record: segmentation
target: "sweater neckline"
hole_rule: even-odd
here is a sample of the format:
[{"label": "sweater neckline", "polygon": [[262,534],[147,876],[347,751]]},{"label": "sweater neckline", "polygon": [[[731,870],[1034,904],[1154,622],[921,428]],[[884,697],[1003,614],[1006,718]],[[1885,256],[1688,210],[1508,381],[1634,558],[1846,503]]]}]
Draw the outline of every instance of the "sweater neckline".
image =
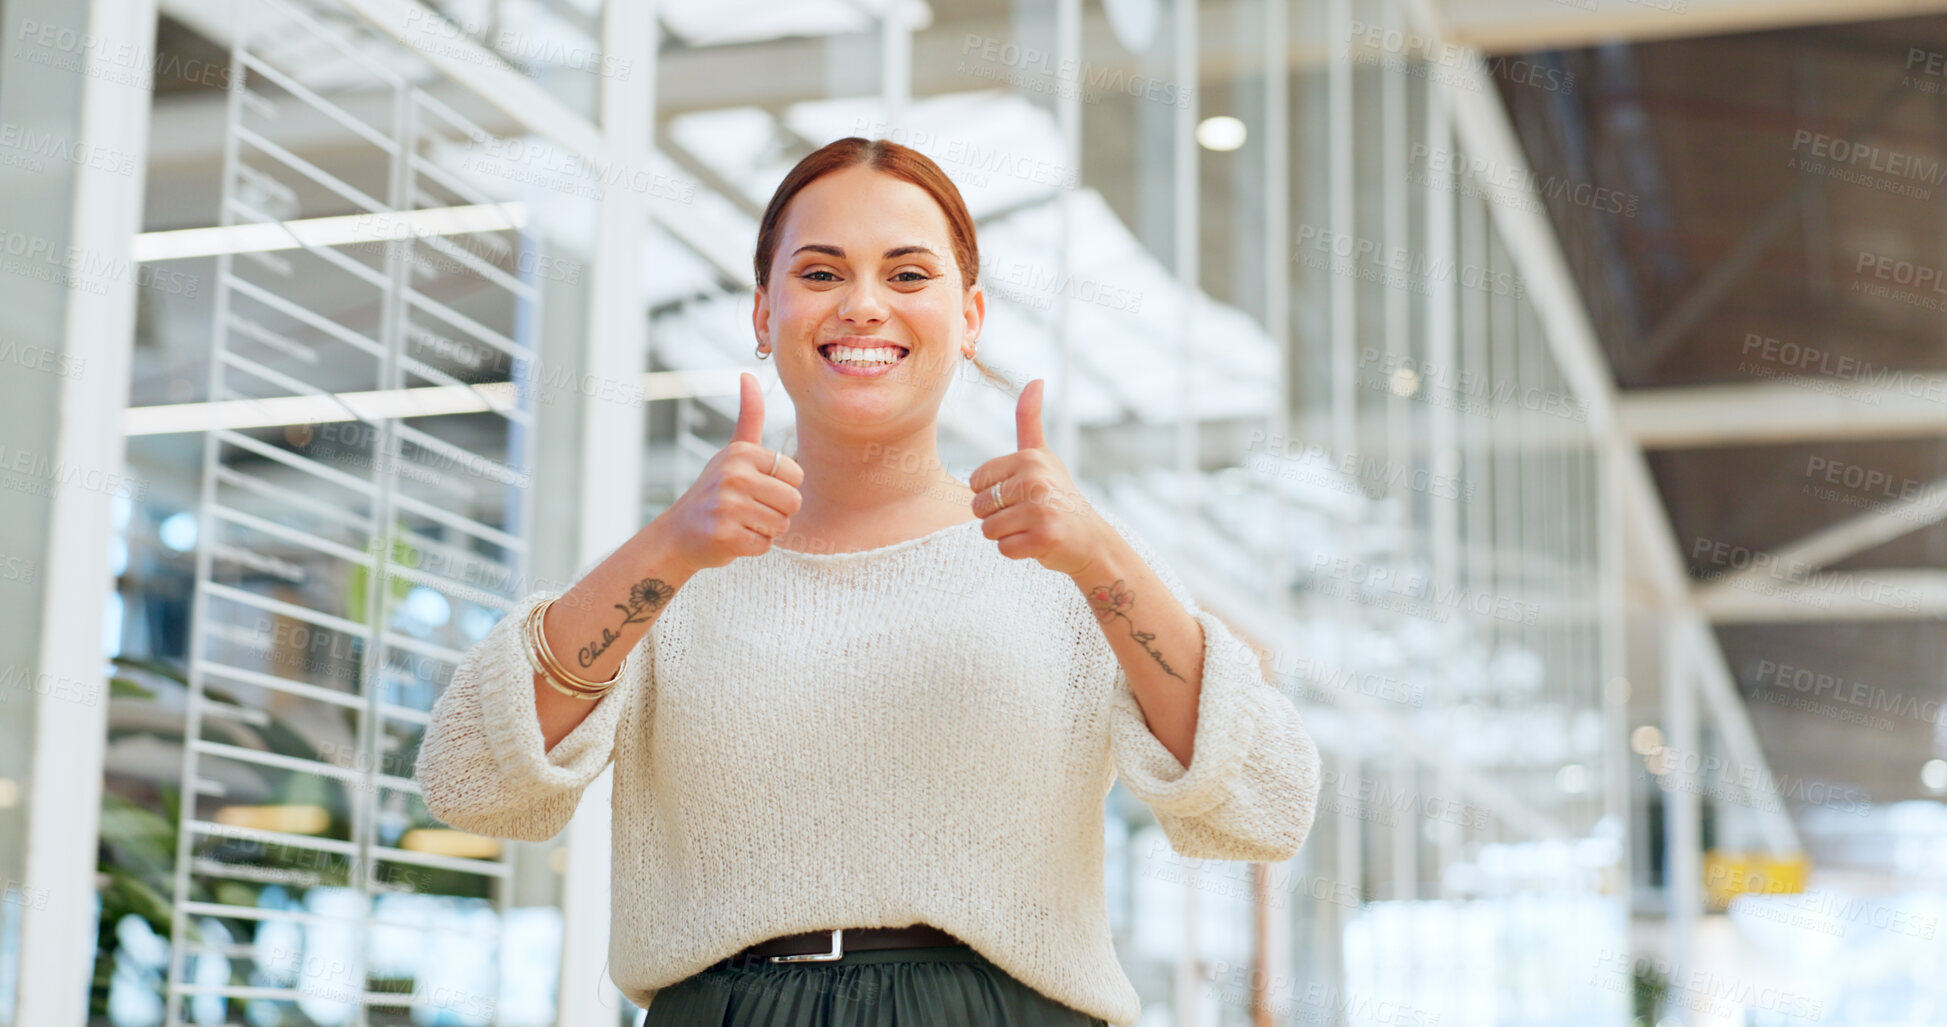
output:
[{"label": "sweater neckline", "polygon": [[772,546],[767,552],[784,554],[786,557],[811,563],[827,563],[865,559],[906,550],[943,537],[972,525],[982,524],[980,517],[972,517],[922,535],[873,548],[832,553],[813,553]]}]

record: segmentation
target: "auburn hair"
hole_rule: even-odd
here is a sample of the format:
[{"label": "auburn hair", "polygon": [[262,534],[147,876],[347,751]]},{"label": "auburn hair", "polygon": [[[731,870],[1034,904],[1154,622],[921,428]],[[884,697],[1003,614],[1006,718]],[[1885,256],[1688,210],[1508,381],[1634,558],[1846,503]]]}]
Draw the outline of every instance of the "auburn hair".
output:
[{"label": "auburn hair", "polygon": [[[827,174],[862,165],[920,187],[941,207],[948,225],[953,256],[963,279],[963,289],[971,289],[978,281],[979,257],[974,221],[956,185],[933,160],[917,150],[889,140],[848,136],[828,143],[802,158],[779,183],[762,215],[754,255],[755,280],[759,289],[768,288],[783,218],[790,201],[808,185]],[[981,364],[977,358],[970,358],[982,375],[1014,393],[1019,389]]]}]

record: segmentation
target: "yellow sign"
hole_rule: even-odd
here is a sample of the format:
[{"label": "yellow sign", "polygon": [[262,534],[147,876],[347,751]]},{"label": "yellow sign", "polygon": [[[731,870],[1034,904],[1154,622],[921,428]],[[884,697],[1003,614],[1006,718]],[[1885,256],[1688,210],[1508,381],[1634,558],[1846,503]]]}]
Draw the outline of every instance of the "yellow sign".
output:
[{"label": "yellow sign", "polygon": [[1804,853],[1736,852],[1709,849],[1704,856],[1704,890],[1708,906],[1714,911],[1724,911],[1736,896],[1744,894],[1796,894],[1804,891],[1810,868],[1809,860]]}]

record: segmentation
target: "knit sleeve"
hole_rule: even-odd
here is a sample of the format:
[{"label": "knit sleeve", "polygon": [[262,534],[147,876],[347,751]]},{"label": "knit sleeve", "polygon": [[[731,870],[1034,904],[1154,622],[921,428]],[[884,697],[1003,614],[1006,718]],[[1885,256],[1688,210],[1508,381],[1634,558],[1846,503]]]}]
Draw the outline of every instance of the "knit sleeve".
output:
[{"label": "knit sleeve", "polygon": [[434,705],[416,760],[414,776],[430,815],[449,826],[483,836],[541,842],[557,835],[571,818],[585,789],[611,761],[620,716],[634,689],[649,687],[649,638],[645,636],[627,662],[622,679],[567,736],[545,749],[537,710],[532,673],[521,638],[522,623],[533,606],[556,593],[536,591],[522,598],[479,642],[466,651],[451,680]]},{"label": "knit sleeve", "polygon": [[1125,787],[1151,809],[1177,853],[1190,857],[1278,863],[1295,856],[1314,821],[1321,765],[1315,745],[1291,700],[1265,679],[1257,654],[1214,615],[1200,608],[1174,571],[1143,538],[1113,514],[1103,514],[1202,627],[1204,643],[1198,711],[1190,766],[1186,768],[1152,733],[1119,660],[1110,701],[1110,745],[1116,770]]}]

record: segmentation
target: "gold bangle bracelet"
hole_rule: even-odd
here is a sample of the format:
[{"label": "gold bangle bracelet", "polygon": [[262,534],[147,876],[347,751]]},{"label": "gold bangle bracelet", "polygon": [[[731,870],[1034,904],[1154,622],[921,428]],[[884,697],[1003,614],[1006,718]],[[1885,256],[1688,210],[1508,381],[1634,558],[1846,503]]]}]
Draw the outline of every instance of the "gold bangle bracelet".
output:
[{"label": "gold bangle bracelet", "polygon": [[539,670],[562,685],[580,692],[597,693],[604,691],[620,680],[620,666],[617,674],[607,681],[594,681],[581,677],[568,669],[553,653],[544,633],[543,626],[546,609],[553,603],[552,599],[536,605],[530,612],[527,625],[530,647]]},{"label": "gold bangle bracelet", "polygon": [[536,606],[536,612],[531,614],[535,647],[544,667],[563,684],[581,691],[602,691],[613,686],[620,681],[622,670],[627,661],[627,652],[614,675],[608,681],[594,681],[582,677],[567,668],[553,653],[545,637],[543,626],[546,608],[552,605],[555,600],[551,599]]},{"label": "gold bangle bracelet", "polygon": [[558,692],[577,698],[591,701],[599,698],[620,681],[628,662],[627,653],[613,677],[607,682],[594,682],[580,677],[567,670],[553,654],[541,626],[546,609],[555,600],[551,599],[535,605],[530,611],[523,626],[524,646],[530,667]]},{"label": "gold bangle bracelet", "polygon": [[568,688],[562,684],[542,662],[536,650],[536,625],[538,613],[543,603],[530,610],[522,625],[522,639],[524,652],[532,672],[556,691],[569,696],[591,699],[595,697]]},{"label": "gold bangle bracelet", "polygon": [[543,672],[538,674],[546,684],[559,693],[577,699],[589,701],[595,701],[601,698],[601,692],[583,692],[566,687],[550,675]]},{"label": "gold bangle bracelet", "polygon": [[545,649],[546,644],[538,629],[539,616],[530,615],[524,627],[524,640],[530,666],[549,686],[559,693],[580,699],[591,701],[598,699],[607,691],[609,686],[593,688],[583,688],[564,683],[560,677],[537,652],[537,638],[539,647]]}]

